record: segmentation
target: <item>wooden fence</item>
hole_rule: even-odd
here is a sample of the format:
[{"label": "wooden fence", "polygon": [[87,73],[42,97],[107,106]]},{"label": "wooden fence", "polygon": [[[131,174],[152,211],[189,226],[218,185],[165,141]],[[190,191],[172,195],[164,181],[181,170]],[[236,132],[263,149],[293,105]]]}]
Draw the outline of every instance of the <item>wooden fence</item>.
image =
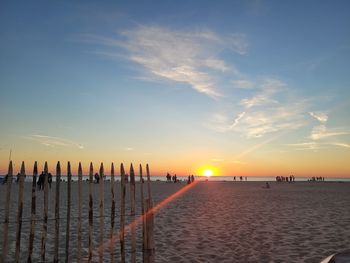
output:
[{"label": "wooden fence", "polygon": [[[114,163],[111,164],[110,179],[110,204],[105,201],[105,184],[106,180],[103,163],[101,163],[98,174],[94,174],[93,164],[90,162],[89,177],[85,180],[88,184],[88,205],[83,206],[83,169],[79,161],[77,176],[77,192],[72,192],[72,171],[70,162],[67,163],[67,180],[66,189],[62,189],[61,164],[57,162],[55,180],[54,218],[49,218],[49,206],[54,202],[50,203],[51,187],[52,180],[49,171],[47,162],[45,162],[43,172],[38,179],[38,163],[34,163],[30,198],[24,196],[24,189],[26,174],[24,161],[16,180],[18,184],[18,193],[13,193],[13,164],[10,160],[5,186],[6,190],[5,198],[2,202],[4,206],[4,219],[0,221],[3,225],[2,246],[0,262],[23,262],[23,257],[29,262],[37,262],[39,258],[34,258],[35,239],[40,235],[40,257],[41,262],[51,261],[56,262],[63,261],[62,242],[60,243],[63,234],[65,233],[64,251],[64,261],[89,262],[95,261],[126,262],[126,235],[130,235],[130,245],[129,254],[130,262],[136,262],[137,242],[136,226],[140,223],[142,227],[141,235],[142,249],[142,257],[138,258],[144,262],[155,262],[155,252],[153,236],[154,221],[149,168],[146,164],[147,186],[147,199],[145,198],[143,173],[141,164],[139,168],[140,202],[140,213],[136,219],[136,209],[137,205],[136,196],[135,172],[132,163],[129,170],[130,182],[128,182],[123,164],[120,165],[120,191],[119,230],[115,230],[115,220],[118,216],[116,212],[116,193],[115,188],[117,184],[115,178]],[[14,258],[12,258],[13,252],[9,235],[9,227],[12,223],[16,225]],[[23,218],[24,200],[31,200],[30,218]],[[17,197],[17,206],[16,219],[11,220],[11,216],[15,211],[11,210],[12,206],[11,193]],[[97,218],[99,221],[98,242],[94,236],[94,223]],[[26,230],[28,239],[21,238],[23,225],[25,221],[30,224]],[[48,220],[54,221],[54,230],[53,235],[48,235]],[[43,204],[38,204],[38,181],[42,185],[41,189]],[[128,191],[130,198],[130,214],[126,214],[126,195]],[[62,190],[66,191],[66,203],[61,203]],[[28,250],[21,249],[21,242],[27,241]],[[94,210],[93,203],[98,201],[98,217]],[[109,215],[105,216],[105,205],[110,206]],[[72,229],[71,220],[77,220],[77,227]],[[54,246],[48,254],[47,249],[48,242]],[[98,200],[94,200],[94,190],[98,190]],[[110,227],[106,227],[106,217],[110,217]],[[107,250],[110,252],[109,260],[104,258]],[[83,222],[88,221],[88,226],[83,231]],[[73,236],[75,241],[76,247],[71,247]],[[41,213],[36,212],[39,205],[42,209]],[[72,210],[72,204],[75,200],[74,206],[78,208]],[[105,233],[106,228],[110,228],[109,234]],[[73,257],[71,250],[77,250]],[[94,184],[94,175],[96,180],[99,184]],[[89,211],[83,216],[84,209]],[[41,233],[36,233],[40,226]],[[82,245],[85,236],[87,241]],[[129,191],[125,188],[129,183]],[[61,229],[64,222],[65,229]],[[120,244],[118,250],[118,239]],[[65,217],[61,214],[65,212]],[[126,216],[128,220],[126,225]],[[120,256],[119,260],[116,255]]]}]

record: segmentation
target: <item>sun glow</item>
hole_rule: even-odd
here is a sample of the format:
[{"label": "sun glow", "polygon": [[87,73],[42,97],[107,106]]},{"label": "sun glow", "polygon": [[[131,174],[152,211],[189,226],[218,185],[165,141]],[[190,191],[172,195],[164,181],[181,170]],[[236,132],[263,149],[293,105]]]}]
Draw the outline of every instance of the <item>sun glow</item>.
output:
[{"label": "sun glow", "polygon": [[206,169],[203,171],[203,175],[209,177],[213,175],[213,171],[210,169]]},{"label": "sun glow", "polygon": [[210,177],[213,176],[217,176],[221,173],[220,172],[218,168],[212,165],[204,165],[198,168],[197,168],[195,173],[200,176]]}]

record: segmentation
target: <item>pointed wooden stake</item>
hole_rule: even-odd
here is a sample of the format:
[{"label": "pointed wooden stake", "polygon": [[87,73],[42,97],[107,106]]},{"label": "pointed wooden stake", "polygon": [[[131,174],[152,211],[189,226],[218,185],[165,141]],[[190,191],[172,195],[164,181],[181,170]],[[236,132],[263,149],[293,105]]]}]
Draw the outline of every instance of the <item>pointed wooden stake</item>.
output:
[{"label": "pointed wooden stake", "polygon": [[61,174],[61,170],[60,163],[58,160],[56,167],[56,182],[55,201],[55,231],[54,250],[54,263],[57,263],[59,260],[59,254],[58,256],[59,248],[59,238],[60,232],[59,230],[60,226],[59,221],[60,223],[60,192]]},{"label": "pointed wooden stake", "polygon": [[89,247],[88,256],[88,262],[91,262],[92,260],[92,256],[93,244],[92,240],[93,226],[93,196],[92,192],[93,176],[93,166],[92,162],[90,162],[89,177],[89,234],[88,243]]},{"label": "pointed wooden stake", "polygon": [[19,262],[20,251],[21,239],[22,219],[23,211],[23,190],[24,186],[25,170],[25,166],[24,162],[22,162],[19,180],[18,202],[17,219],[16,239],[16,244],[15,261],[18,262]]},{"label": "pointed wooden stake", "polygon": [[27,262],[30,263],[32,262],[32,256],[34,240],[35,231],[35,227],[36,207],[36,187],[38,171],[37,166],[37,162],[35,161],[33,170],[32,189],[31,211],[31,215],[30,232],[29,236],[28,255]]},{"label": "pointed wooden stake", "polygon": [[[135,212],[136,208],[135,201],[136,196],[135,185],[135,175],[133,167],[133,166],[131,163],[130,170],[130,200],[131,208],[130,212],[131,219],[130,217],[131,222],[134,222],[135,220]],[[135,224],[132,223],[131,226],[131,262],[134,263],[136,262],[136,228]]]},{"label": "pointed wooden stake", "polygon": [[11,189],[13,177],[13,166],[12,161],[10,161],[8,169],[7,178],[6,184],[7,182],[6,191],[6,199],[4,205],[5,203],[5,214],[4,225],[3,238],[3,242],[2,257],[4,262],[6,261],[6,257],[8,252],[7,249],[8,241],[7,243],[8,233],[9,215],[10,203]]},{"label": "pointed wooden stake", "polygon": [[144,184],[143,181],[142,166],[140,163],[139,167],[140,175],[140,198],[142,218],[142,247],[143,263],[145,260],[145,248],[147,247],[146,242],[147,241],[146,236],[146,228],[145,224],[146,220],[145,215],[144,201],[143,184]]},{"label": "pointed wooden stake", "polygon": [[80,262],[81,256],[81,249],[82,231],[81,226],[82,208],[82,169],[81,162],[79,162],[78,173],[78,244],[77,257],[77,261]]},{"label": "pointed wooden stake", "polygon": [[44,169],[44,218],[42,230],[41,247],[41,261],[45,263],[46,245],[47,232],[48,214],[48,166],[47,162],[45,162]]},{"label": "pointed wooden stake", "polygon": [[100,167],[100,171],[99,194],[99,206],[100,226],[100,236],[99,240],[100,244],[99,255],[99,262],[102,263],[103,261],[103,256],[104,248],[103,244],[104,230],[104,172],[103,163],[101,163]]},{"label": "pointed wooden stake", "polygon": [[111,228],[110,235],[111,243],[110,250],[111,262],[114,262],[114,253],[113,244],[114,244],[113,240],[113,236],[115,221],[115,178],[114,169],[114,165],[112,162],[111,167],[111,198],[112,196],[111,205]]},{"label": "pointed wooden stake", "polygon": [[67,178],[68,182],[67,187],[67,208],[66,227],[66,238],[65,257],[65,262],[69,262],[69,255],[70,237],[70,222],[71,204],[71,180],[72,176],[71,171],[71,166],[69,161],[68,160],[67,169]]},{"label": "pointed wooden stake", "polygon": [[146,223],[147,243],[146,241],[147,246],[145,250],[145,254],[144,261],[146,263],[153,263],[155,260],[155,255],[154,240],[153,236],[154,222],[154,214],[152,210],[152,204],[150,199],[146,199],[146,212],[147,214],[146,219]]},{"label": "pointed wooden stake", "polygon": [[147,163],[146,165],[147,181],[148,191],[148,195],[149,201],[151,205],[152,207],[153,205],[151,190],[150,174],[149,168],[149,166]]},{"label": "pointed wooden stake", "polygon": [[120,240],[121,258],[121,262],[124,263],[125,263],[125,242],[124,238],[125,232],[125,197],[126,193],[125,182],[125,172],[124,167],[122,162],[120,167],[121,179],[121,203],[120,222]]}]

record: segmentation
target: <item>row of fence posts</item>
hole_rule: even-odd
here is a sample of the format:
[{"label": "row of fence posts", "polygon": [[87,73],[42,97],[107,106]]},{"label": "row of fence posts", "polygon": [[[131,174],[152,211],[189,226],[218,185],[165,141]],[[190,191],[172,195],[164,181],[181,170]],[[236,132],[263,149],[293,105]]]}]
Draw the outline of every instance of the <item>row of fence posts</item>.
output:
[{"label": "row of fence posts", "polygon": [[[155,254],[153,234],[154,222],[153,209],[150,181],[150,175],[148,163],[146,166],[148,199],[144,199],[142,167],[140,163],[140,181],[142,236],[143,262],[154,262],[155,258]],[[24,162],[22,162],[18,183],[18,199],[15,255],[15,263],[20,261],[23,202],[24,179],[26,175]],[[10,208],[11,187],[13,179],[13,166],[12,161],[10,161],[7,175],[5,209],[4,221],[2,254],[0,258],[0,262],[5,262],[8,254],[8,232]],[[54,241],[54,249],[53,262],[59,262],[60,213],[60,193],[61,171],[60,162],[57,162],[56,171],[55,220]],[[130,233],[131,235],[131,262],[136,262],[136,222],[135,215],[136,203],[135,174],[132,163],[130,169],[130,193],[131,215]],[[125,171],[122,163],[120,166],[121,184],[120,223],[119,235],[121,262],[125,263],[125,208],[126,188]],[[37,161],[35,162],[33,170],[30,229],[27,262],[32,262],[33,247],[35,233],[36,215],[36,190],[38,171]],[[99,262],[103,262],[104,242],[104,185],[103,181],[104,175],[104,170],[103,163],[100,164],[99,175],[100,180],[99,187],[99,240],[100,246],[98,250],[98,254]],[[41,236],[41,261],[46,262],[46,249],[48,217],[48,165],[45,161],[44,170],[44,209],[43,222]],[[70,231],[71,209],[71,187],[72,175],[70,162],[67,163],[67,199],[65,257],[65,262],[70,262]],[[88,252],[87,261],[91,262],[93,258],[93,240],[92,236],[93,230],[93,191],[92,187],[93,181],[93,166],[90,162],[89,177],[89,206],[88,219],[89,225],[88,232]],[[82,167],[79,161],[78,174],[78,233],[77,262],[83,261],[81,244],[82,240],[82,226],[81,222],[82,218]],[[114,240],[115,210],[116,211],[114,166],[112,162],[111,169],[111,222],[110,239]],[[113,242],[110,242],[110,258],[111,262],[115,262]]]}]

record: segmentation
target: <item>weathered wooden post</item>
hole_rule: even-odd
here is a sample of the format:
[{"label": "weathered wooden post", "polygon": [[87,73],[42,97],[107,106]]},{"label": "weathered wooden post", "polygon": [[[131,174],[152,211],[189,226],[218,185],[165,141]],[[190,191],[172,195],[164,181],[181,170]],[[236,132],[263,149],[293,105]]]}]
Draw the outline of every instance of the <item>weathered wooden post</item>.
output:
[{"label": "weathered wooden post", "polygon": [[24,162],[22,162],[19,180],[18,202],[17,219],[16,241],[15,261],[15,262],[19,262],[20,251],[21,237],[22,222],[23,208],[23,190],[24,186],[25,170],[25,166]]},{"label": "weathered wooden post", "polygon": [[144,213],[144,200],[143,185],[143,175],[142,166],[140,163],[139,167],[140,179],[140,190],[141,206],[141,212],[143,216]]},{"label": "weathered wooden post", "polygon": [[149,166],[147,163],[146,166],[147,179],[148,193],[148,197],[151,204],[152,207],[153,205],[151,190],[150,174],[149,168]]},{"label": "weathered wooden post", "polygon": [[99,262],[102,263],[103,261],[103,256],[104,248],[103,244],[104,232],[104,172],[103,163],[101,163],[100,168],[100,173],[99,178],[100,176],[99,189],[99,206],[100,226],[100,236],[99,240],[100,244],[99,255]]},{"label": "weathered wooden post", "polygon": [[59,257],[58,253],[59,249],[59,239],[60,231],[59,233],[60,219],[60,192],[61,174],[61,170],[60,163],[58,160],[56,167],[56,183],[55,202],[55,231],[54,250],[54,263],[56,263],[59,261]]},{"label": "weathered wooden post", "polygon": [[155,260],[155,256],[154,239],[153,235],[154,223],[154,214],[152,210],[153,207],[151,202],[150,199],[147,199],[146,202],[146,215],[147,213],[146,220],[146,224],[147,232],[146,230],[147,236],[147,240],[146,244],[147,246],[145,250],[145,261],[143,262],[149,263],[153,263]]},{"label": "weathered wooden post", "polygon": [[114,165],[112,162],[111,167],[111,195],[112,199],[111,204],[111,223],[110,240],[111,238],[110,250],[111,262],[114,262],[114,251],[113,246],[114,244],[113,240],[113,236],[115,221],[115,178],[114,169]]},{"label": "weathered wooden post", "polygon": [[93,197],[92,193],[93,175],[93,166],[92,162],[90,162],[89,177],[89,235],[88,242],[89,246],[88,257],[88,262],[91,262],[92,260],[92,256],[93,244],[92,240],[93,226]]},{"label": "weathered wooden post", "polygon": [[131,218],[130,218],[132,223],[131,224],[131,262],[134,263],[136,262],[136,226],[134,222],[135,220],[135,200],[136,196],[135,189],[135,176],[133,166],[131,163],[130,170],[130,201],[131,207],[130,214]]},{"label": "weathered wooden post", "polygon": [[8,240],[8,232],[9,216],[10,202],[11,192],[11,188],[13,177],[13,166],[12,161],[10,161],[8,169],[7,178],[6,194],[5,207],[5,217],[4,224],[3,239],[2,258],[2,262],[5,262],[6,260],[8,244],[7,238]]},{"label": "weathered wooden post", "polygon": [[146,247],[145,251],[144,262],[149,263],[153,263],[155,260],[155,255],[154,240],[153,236],[154,222],[154,214],[152,210],[153,206],[151,191],[149,166],[147,163],[146,168],[148,188],[148,201],[147,199],[145,203],[146,209],[146,223],[145,221],[146,227],[146,241],[145,243]]},{"label": "weathered wooden post", "polygon": [[125,263],[125,239],[124,241],[125,229],[125,197],[126,193],[125,182],[125,172],[124,167],[122,162],[120,167],[121,179],[121,203],[120,222],[120,240],[121,258],[121,262],[124,263]]},{"label": "weathered wooden post", "polygon": [[30,263],[32,262],[32,256],[34,240],[35,230],[36,218],[35,220],[36,214],[36,187],[38,171],[37,166],[37,162],[35,161],[33,170],[32,187],[32,191],[31,210],[31,214],[30,231],[29,238],[28,255],[27,262]]},{"label": "weathered wooden post", "polygon": [[46,245],[47,230],[48,216],[48,167],[47,162],[45,162],[44,169],[44,218],[42,230],[41,247],[41,261],[45,263]]},{"label": "weathered wooden post", "polygon": [[81,227],[82,209],[82,169],[81,162],[79,162],[78,173],[78,244],[77,257],[77,261],[80,262],[81,256],[81,249],[82,231]]},{"label": "weathered wooden post", "polygon": [[142,222],[142,247],[143,263],[145,260],[145,248],[147,247],[146,242],[147,241],[146,236],[146,223],[145,225],[146,220],[145,215],[144,200],[143,185],[143,181],[142,166],[140,163],[139,167],[140,175],[140,194],[141,204]]},{"label": "weathered wooden post", "polygon": [[71,180],[72,176],[71,171],[71,166],[69,161],[68,160],[67,169],[67,204],[66,231],[66,238],[65,257],[65,261],[66,263],[69,262],[69,255],[70,229],[70,222],[71,204]]}]

